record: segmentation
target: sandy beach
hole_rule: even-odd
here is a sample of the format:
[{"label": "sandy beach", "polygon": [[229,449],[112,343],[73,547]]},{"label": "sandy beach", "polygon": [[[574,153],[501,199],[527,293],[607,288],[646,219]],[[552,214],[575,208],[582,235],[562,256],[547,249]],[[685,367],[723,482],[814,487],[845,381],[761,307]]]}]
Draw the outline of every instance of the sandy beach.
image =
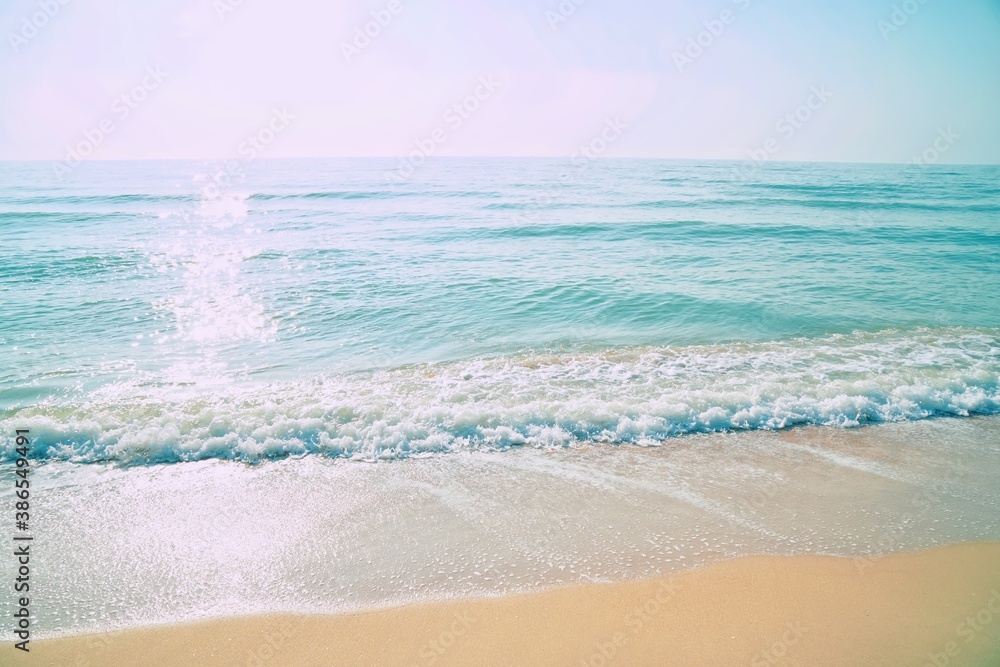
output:
[{"label": "sandy beach", "polygon": [[695,665],[997,665],[1000,651],[1000,543],[972,543],[869,560],[812,556],[743,558],[681,572],[669,577],[635,582],[578,586],[495,599],[459,600],[353,614],[328,616],[264,616],[41,641],[26,656],[5,645],[0,652],[4,664],[137,666],[198,665],[298,666],[319,665]]},{"label": "sandy beach", "polygon": [[[600,667],[604,665],[995,665],[1000,652],[1000,561],[995,447],[1000,420],[980,419],[922,421],[843,431],[818,429],[695,436],[660,447],[536,449],[369,464],[306,457],[253,466],[223,461],[125,469],[52,463],[38,471],[40,535],[33,560],[39,574],[30,655],[0,644],[0,665],[248,665],[560,665]],[[74,544],[73,559],[56,547]]]}]

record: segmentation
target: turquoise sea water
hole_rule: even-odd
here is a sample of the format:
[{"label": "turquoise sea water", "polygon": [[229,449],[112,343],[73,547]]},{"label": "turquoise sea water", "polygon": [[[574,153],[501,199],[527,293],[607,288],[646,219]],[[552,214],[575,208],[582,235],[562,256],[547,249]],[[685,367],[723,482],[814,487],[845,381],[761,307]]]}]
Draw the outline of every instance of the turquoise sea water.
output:
[{"label": "turquoise sea water", "polygon": [[201,162],[92,163],[59,182],[46,163],[0,163],[0,460],[12,459],[14,428],[31,428],[35,458],[138,464],[216,458],[250,461],[308,453],[369,459],[425,453],[596,442],[652,444],[688,432],[780,428],[808,424],[849,427],[879,422],[1000,413],[1000,167],[772,164],[615,160],[586,163],[521,159],[443,159],[426,163],[404,184],[389,183],[395,160],[262,160],[241,165],[234,178],[219,178],[220,166]]}]

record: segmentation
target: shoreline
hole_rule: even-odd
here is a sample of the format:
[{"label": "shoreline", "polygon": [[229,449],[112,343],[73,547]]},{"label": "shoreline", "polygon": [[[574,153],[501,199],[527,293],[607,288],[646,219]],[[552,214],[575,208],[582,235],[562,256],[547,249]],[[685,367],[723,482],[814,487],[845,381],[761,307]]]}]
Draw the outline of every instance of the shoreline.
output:
[{"label": "shoreline", "polygon": [[[316,457],[283,460],[252,468],[236,462],[202,462],[183,465],[125,469],[64,464],[39,467],[33,483],[43,501],[36,530],[47,539],[33,546],[33,566],[45,576],[39,588],[59,595],[32,601],[33,645],[77,638],[94,641],[113,628],[164,630],[207,622],[238,644],[260,618],[291,617],[329,620],[344,615],[480,600],[516,600],[518,595],[591,586],[598,582],[637,582],[762,555],[776,559],[812,554],[848,558],[912,553],[966,543],[999,543],[1000,418],[917,421],[855,430],[812,429],[694,436],[665,447],[586,447],[414,459],[383,465],[349,465]],[[76,649],[67,658],[46,663],[62,667],[75,664]],[[78,557],[68,560],[59,545],[72,545]],[[105,664],[100,654],[90,665]]]},{"label": "shoreline", "polygon": [[824,556],[754,556],[727,560],[653,579],[569,586],[495,598],[460,599],[338,615],[278,615],[239,617],[32,641],[30,655],[15,650],[9,641],[0,646],[0,660],[6,664],[173,665],[423,665],[504,664],[627,665],[832,665],[841,664],[990,665],[1000,658],[1000,542],[973,542],[873,559]]}]

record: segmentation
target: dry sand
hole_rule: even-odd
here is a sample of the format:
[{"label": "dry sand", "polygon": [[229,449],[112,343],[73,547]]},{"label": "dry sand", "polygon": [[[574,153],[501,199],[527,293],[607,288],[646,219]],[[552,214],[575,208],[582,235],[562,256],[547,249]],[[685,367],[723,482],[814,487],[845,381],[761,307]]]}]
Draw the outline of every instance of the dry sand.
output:
[{"label": "dry sand", "polygon": [[668,578],[636,582],[579,586],[496,599],[452,601],[339,616],[279,616],[225,619],[202,623],[32,642],[30,655],[13,649],[9,641],[0,648],[1,665],[131,666],[202,665],[294,666],[329,665],[593,665],[741,665],[768,667],[775,665],[949,665],[1000,665],[1000,543],[973,543],[873,560],[858,560],[814,556],[745,558],[685,571]]}]

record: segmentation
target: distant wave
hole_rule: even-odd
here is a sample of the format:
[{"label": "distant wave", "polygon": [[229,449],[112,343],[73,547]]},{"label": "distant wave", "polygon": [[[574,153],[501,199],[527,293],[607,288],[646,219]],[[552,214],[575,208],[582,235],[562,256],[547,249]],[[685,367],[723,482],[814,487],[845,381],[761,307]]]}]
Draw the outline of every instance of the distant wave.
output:
[{"label": "distant wave", "polygon": [[199,194],[156,195],[143,193],[125,194],[82,195],[78,194],[66,195],[53,193],[37,196],[6,196],[0,197],[0,204],[39,205],[48,206],[58,204],[71,205],[94,204],[188,202],[196,202],[200,200]]},{"label": "distant wave", "polygon": [[352,200],[379,199],[403,196],[404,194],[391,191],[324,191],[320,192],[309,192],[286,194],[262,193],[255,193],[248,198],[254,201],[310,199],[335,199]]},{"label": "distant wave", "polygon": [[[842,335],[778,342],[679,347],[618,348],[586,354],[503,356],[407,367],[387,371],[323,376],[301,381],[205,390],[190,386],[152,385],[145,381],[110,386],[69,402],[49,401],[1,415],[2,433],[29,427],[37,458],[90,462],[109,461],[128,465],[200,460],[212,458],[256,462],[267,459],[310,454],[370,460],[481,449],[502,450],[514,447],[565,447],[582,441],[650,445],[687,433],[784,428],[813,425],[845,428],[884,422],[1000,413],[1000,331],[993,329],[945,328]],[[15,456],[12,438],[0,444],[3,462]]]},{"label": "distant wave", "polygon": [[[960,199],[950,203],[914,201],[889,201],[882,199],[838,199],[818,197],[809,198],[812,193],[804,192],[801,198],[787,197],[778,198],[770,197],[704,197],[632,201],[619,204],[604,204],[609,208],[634,209],[679,209],[712,207],[723,208],[733,208],[779,206],[796,206],[821,209],[843,209],[855,211],[894,211],[987,212],[1000,211],[1000,207],[990,203],[982,203],[977,200],[971,203],[958,203]],[[489,203],[482,206],[487,210],[510,210],[514,211],[533,210],[588,208],[593,206],[590,202],[566,200],[550,197],[538,200],[528,197],[522,201]]]}]

